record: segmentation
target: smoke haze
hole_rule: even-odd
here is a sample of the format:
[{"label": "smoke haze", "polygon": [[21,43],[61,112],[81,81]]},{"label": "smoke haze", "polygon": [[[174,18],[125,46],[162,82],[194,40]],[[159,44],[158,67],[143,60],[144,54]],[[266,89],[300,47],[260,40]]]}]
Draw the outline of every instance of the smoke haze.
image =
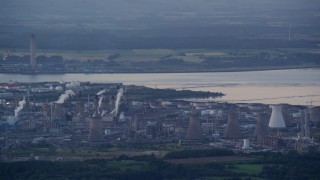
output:
[{"label": "smoke haze", "polygon": [[74,96],[76,94],[71,90],[66,90],[64,94],[60,95],[58,102],[57,100],[56,103],[63,104],[65,101],[66,100],[71,96]]}]

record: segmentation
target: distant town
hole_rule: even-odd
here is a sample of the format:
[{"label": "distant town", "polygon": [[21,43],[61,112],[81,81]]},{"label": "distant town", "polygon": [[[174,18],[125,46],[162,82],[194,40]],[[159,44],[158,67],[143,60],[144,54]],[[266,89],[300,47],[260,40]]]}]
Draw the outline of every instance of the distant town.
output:
[{"label": "distant town", "polygon": [[177,73],[182,72],[206,72],[229,71],[269,70],[276,69],[308,68],[310,67],[314,68],[319,67],[319,60],[320,56],[317,49],[311,48],[299,48],[283,49],[285,48],[252,50],[248,49],[231,49],[219,50],[201,49],[197,50],[183,49],[178,50],[162,49],[111,50],[102,51],[54,51],[52,52],[36,48],[36,35],[30,34],[30,41],[29,50],[18,50],[12,49],[2,50],[2,54],[0,54],[0,73],[31,74],[51,74],[74,73],[162,73],[173,72]]}]

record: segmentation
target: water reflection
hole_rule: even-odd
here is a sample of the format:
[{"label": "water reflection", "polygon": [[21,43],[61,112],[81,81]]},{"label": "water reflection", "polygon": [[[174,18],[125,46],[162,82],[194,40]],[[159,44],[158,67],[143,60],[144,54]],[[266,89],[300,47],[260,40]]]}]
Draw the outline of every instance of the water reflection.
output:
[{"label": "water reflection", "polygon": [[218,100],[224,101],[241,102],[280,103],[301,104],[307,104],[320,105],[320,69],[295,69],[291,70],[256,71],[246,72],[225,72],[203,73],[170,73],[138,74],[68,74],[46,75],[24,75],[0,74],[0,82],[16,81],[25,82],[65,81],[86,81],[104,83],[119,83],[139,85],[145,85],[154,88],[163,88],[186,89],[217,92],[221,92],[227,95]]}]

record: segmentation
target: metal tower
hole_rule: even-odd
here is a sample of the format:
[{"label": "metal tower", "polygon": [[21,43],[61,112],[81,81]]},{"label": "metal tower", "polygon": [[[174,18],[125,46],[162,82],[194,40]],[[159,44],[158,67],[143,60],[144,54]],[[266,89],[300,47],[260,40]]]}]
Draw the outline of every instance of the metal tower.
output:
[{"label": "metal tower", "polygon": [[36,54],[35,39],[35,35],[33,34],[31,34],[30,39],[30,66],[32,70],[35,70],[36,68]]}]

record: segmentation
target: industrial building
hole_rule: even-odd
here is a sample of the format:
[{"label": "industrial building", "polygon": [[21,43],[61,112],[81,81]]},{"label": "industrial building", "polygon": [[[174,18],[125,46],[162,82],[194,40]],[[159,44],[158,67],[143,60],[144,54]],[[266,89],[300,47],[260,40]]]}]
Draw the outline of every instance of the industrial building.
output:
[{"label": "industrial building", "polygon": [[[44,141],[60,146],[84,147],[89,146],[94,146],[102,144],[143,142],[147,141],[154,142],[168,141],[173,142],[178,141],[186,144],[210,142],[210,146],[222,147],[242,151],[262,151],[266,149],[271,149],[277,151],[290,151],[295,150],[301,152],[318,150],[317,136],[319,137],[317,122],[319,122],[319,107],[282,105],[246,104],[236,104],[221,102],[199,102],[176,100],[150,100],[145,102],[134,99],[122,89],[126,88],[118,84],[55,82],[51,83],[39,83],[30,88],[29,84],[18,83],[8,88],[7,84],[2,84],[1,109],[1,120],[0,129],[4,130],[7,125],[8,134],[1,133],[1,137],[16,138],[14,142],[25,141],[31,141],[35,138],[44,137]],[[15,136],[23,132],[25,136]],[[286,122],[290,122],[291,126],[286,126]],[[277,130],[281,130],[281,135],[278,134]],[[40,91],[35,89],[44,89]]]}]

